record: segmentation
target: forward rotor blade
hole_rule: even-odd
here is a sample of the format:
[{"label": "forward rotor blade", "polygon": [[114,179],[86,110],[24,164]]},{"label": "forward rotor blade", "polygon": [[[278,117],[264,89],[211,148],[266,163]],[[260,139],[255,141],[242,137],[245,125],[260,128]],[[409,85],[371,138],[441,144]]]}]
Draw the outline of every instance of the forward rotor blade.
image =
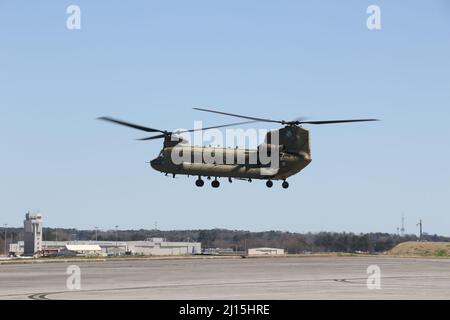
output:
[{"label": "forward rotor blade", "polygon": [[303,117],[299,117],[295,118],[292,122],[302,122],[307,120],[309,118]]},{"label": "forward rotor blade", "polygon": [[138,140],[143,141],[155,139],[163,138],[168,135],[186,133],[188,132],[201,131],[218,128],[233,126],[257,122],[255,121],[249,121],[245,122],[241,122],[223,125],[195,129],[179,131],[171,132],[166,132],[163,134],[155,136],[145,138],[137,139]]},{"label": "forward rotor blade", "polygon": [[161,134],[159,135],[150,137],[138,139],[136,140],[143,141],[144,141],[156,139],[163,138],[169,134]]},{"label": "forward rotor blade", "polygon": [[316,121],[299,121],[298,124],[312,124],[316,125],[325,124],[347,123],[358,122],[364,122],[375,121],[379,121],[379,119],[349,119],[345,120],[334,120]]},{"label": "forward rotor blade", "polygon": [[258,122],[259,121],[247,121],[245,122],[240,122],[228,124],[215,126],[210,127],[193,129],[181,131],[172,132],[176,134],[189,132],[202,131],[218,128],[228,127],[233,126],[241,125]]},{"label": "forward rotor blade", "polygon": [[147,132],[159,132],[164,133],[164,131],[157,129],[152,128],[139,125],[131,123],[117,119],[109,117],[101,117],[97,118],[97,119],[110,122],[121,125],[144,131]]},{"label": "forward rotor blade", "polygon": [[192,108],[199,111],[201,111],[215,113],[225,115],[241,118],[257,121],[265,122],[280,123],[284,124],[286,122],[282,121],[275,120],[269,119],[261,118],[246,116],[235,114],[218,111],[207,109],[194,107],[196,108]]}]

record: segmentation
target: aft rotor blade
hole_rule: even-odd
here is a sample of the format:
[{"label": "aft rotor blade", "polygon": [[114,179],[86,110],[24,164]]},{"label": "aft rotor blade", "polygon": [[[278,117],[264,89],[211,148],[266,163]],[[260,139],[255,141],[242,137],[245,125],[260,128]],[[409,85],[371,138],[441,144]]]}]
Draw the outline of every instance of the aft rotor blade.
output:
[{"label": "aft rotor blade", "polygon": [[265,122],[280,123],[284,124],[286,122],[282,121],[275,120],[269,119],[261,118],[246,116],[235,114],[224,112],[213,110],[201,108],[194,107],[193,109],[201,111],[214,113],[231,116],[241,118],[257,121]]},{"label": "aft rotor blade", "polygon": [[138,139],[136,140],[144,141],[156,139],[163,138],[169,134],[161,134],[159,135],[150,137]]},{"label": "aft rotor blade", "polygon": [[344,120],[333,120],[315,121],[299,121],[298,124],[312,124],[316,125],[327,124],[346,123],[360,122],[379,121],[379,119],[348,119]]},{"label": "aft rotor blade", "polygon": [[193,129],[181,131],[178,131],[172,132],[177,134],[182,133],[198,131],[203,131],[218,128],[228,127],[233,126],[241,125],[258,122],[259,121],[248,121],[244,122],[240,122],[228,124],[215,126],[210,127]]},{"label": "aft rotor blade", "polygon": [[159,132],[164,133],[164,131],[157,129],[152,128],[139,125],[131,123],[121,120],[109,117],[100,117],[97,119],[110,122],[121,125],[144,131],[147,132]]}]

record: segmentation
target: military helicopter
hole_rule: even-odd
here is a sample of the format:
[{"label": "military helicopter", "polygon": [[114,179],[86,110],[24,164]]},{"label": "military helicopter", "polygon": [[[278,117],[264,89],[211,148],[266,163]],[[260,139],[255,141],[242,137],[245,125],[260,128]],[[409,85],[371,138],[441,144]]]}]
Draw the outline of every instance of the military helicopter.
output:
[{"label": "military helicopter", "polygon": [[[266,186],[270,189],[273,185],[273,181],[282,180],[282,188],[286,189],[290,186],[286,179],[298,173],[312,162],[310,146],[309,131],[301,126],[305,124],[316,125],[361,122],[378,121],[378,119],[356,119],[334,120],[308,121],[300,118],[291,121],[277,120],[241,115],[220,111],[201,108],[192,108],[196,110],[245,119],[248,121],[195,129],[172,132],[143,126],[109,117],[101,117],[97,119],[129,127],[146,132],[154,132],[159,134],[137,140],[146,141],[156,139],[164,139],[163,148],[157,157],[149,162],[152,168],[166,174],[171,174],[175,179],[175,175],[185,175],[198,177],[195,183],[198,188],[204,186],[203,176],[211,180],[211,186],[217,189],[220,185],[218,178],[223,177],[227,178],[230,183],[235,179],[251,181],[253,179],[266,180]],[[180,134],[203,130],[207,130],[247,124],[257,122],[280,123],[283,127],[277,130],[269,131],[266,135],[263,143],[258,146],[256,150],[239,148],[222,148],[190,145]],[[272,168],[272,163],[262,162],[264,151],[268,157],[276,156],[278,161],[277,166]],[[174,154],[183,155],[183,161],[174,162]],[[205,161],[205,155],[213,155],[214,161]]]}]

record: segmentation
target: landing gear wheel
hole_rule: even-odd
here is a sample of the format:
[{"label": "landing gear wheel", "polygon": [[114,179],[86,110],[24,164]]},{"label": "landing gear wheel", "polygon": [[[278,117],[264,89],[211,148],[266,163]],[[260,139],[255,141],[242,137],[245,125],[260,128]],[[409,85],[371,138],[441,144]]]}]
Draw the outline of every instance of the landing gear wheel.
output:
[{"label": "landing gear wheel", "polygon": [[199,178],[195,183],[197,187],[202,187],[204,185],[204,181],[203,180]]},{"label": "landing gear wheel", "polygon": [[214,188],[218,188],[220,186],[220,182],[218,180],[214,180],[211,182],[211,186]]},{"label": "landing gear wheel", "polygon": [[282,184],[282,186],[285,190],[286,189],[289,187],[289,183],[286,181],[285,180]]},{"label": "landing gear wheel", "polygon": [[273,182],[270,180],[269,179],[266,183],[266,185],[269,189],[270,188],[273,186]]}]

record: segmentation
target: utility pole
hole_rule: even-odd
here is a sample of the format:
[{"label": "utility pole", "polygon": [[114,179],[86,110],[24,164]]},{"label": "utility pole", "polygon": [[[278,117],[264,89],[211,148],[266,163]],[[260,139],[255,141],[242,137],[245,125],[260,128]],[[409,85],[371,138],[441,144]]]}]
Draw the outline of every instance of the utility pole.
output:
[{"label": "utility pole", "polygon": [[422,228],[422,219],[420,219],[419,223],[416,225],[419,226],[420,230],[419,242],[420,241],[422,241],[422,235],[423,237]]},{"label": "utility pole", "polygon": [[116,230],[116,248],[118,245],[118,225],[115,226]]},{"label": "utility pole", "polygon": [[5,223],[4,226],[4,235],[5,233],[4,240],[5,243],[4,244],[5,250],[4,248],[5,256],[9,255],[7,253],[7,228],[8,224]]},{"label": "utility pole", "polygon": [[98,241],[98,227],[96,226],[94,226],[95,230],[95,240]]}]

